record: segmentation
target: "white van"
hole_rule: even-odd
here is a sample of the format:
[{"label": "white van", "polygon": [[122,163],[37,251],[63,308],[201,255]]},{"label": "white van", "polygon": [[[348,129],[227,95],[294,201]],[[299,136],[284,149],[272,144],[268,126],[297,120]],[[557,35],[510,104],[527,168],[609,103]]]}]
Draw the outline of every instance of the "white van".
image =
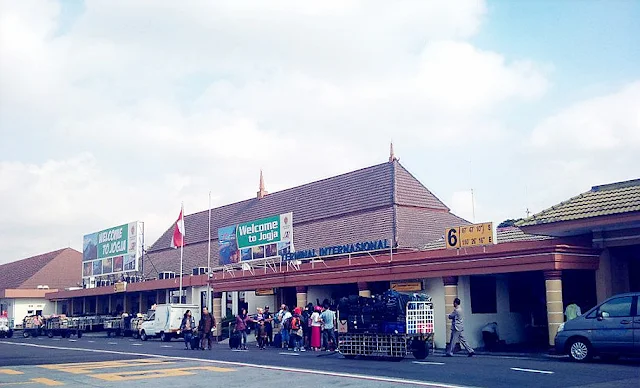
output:
[{"label": "white van", "polygon": [[201,316],[200,307],[196,305],[188,304],[158,304],[154,310],[149,310],[147,317],[140,327],[140,336],[141,340],[145,341],[150,337],[158,337],[163,341],[167,342],[174,338],[181,336],[180,329],[181,324],[185,311],[190,310],[197,326]]}]

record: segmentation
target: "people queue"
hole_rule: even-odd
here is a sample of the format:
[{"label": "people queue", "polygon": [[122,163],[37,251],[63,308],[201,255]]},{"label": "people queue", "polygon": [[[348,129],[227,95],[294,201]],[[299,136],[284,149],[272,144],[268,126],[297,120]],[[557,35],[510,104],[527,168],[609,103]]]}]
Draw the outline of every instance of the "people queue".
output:
[{"label": "people queue", "polygon": [[[247,337],[251,330],[250,326],[254,326],[257,345],[258,349],[264,349],[268,346],[276,346],[286,350],[303,351],[309,350],[314,351],[334,351],[337,345],[336,336],[336,314],[330,304],[326,303],[322,306],[315,306],[309,303],[305,308],[295,307],[292,312],[286,304],[282,304],[279,311],[275,314],[270,311],[269,306],[262,308],[257,308],[257,313],[249,316],[245,308],[236,316],[235,325],[235,331],[241,336],[240,349],[247,349]],[[280,330],[274,337],[274,328]]]}]

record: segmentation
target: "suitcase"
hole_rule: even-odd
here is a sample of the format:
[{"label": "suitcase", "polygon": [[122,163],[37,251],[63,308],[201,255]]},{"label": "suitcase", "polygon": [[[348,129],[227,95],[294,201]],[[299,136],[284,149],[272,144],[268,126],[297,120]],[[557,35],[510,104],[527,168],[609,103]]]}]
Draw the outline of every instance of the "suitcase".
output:
[{"label": "suitcase", "polygon": [[192,350],[196,350],[200,349],[200,338],[198,335],[194,335],[191,339],[190,344]]},{"label": "suitcase", "polygon": [[282,346],[282,335],[279,333],[277,333],[274,337],[273,342],[273,346],[277,348],[281,348]]},{"label": "suitcase", "polygon": [[238,331],[235,331],[231,333],[229,340],[229,347],[232,349],[238,349],[240,348],[242,336],[241,335]]}]

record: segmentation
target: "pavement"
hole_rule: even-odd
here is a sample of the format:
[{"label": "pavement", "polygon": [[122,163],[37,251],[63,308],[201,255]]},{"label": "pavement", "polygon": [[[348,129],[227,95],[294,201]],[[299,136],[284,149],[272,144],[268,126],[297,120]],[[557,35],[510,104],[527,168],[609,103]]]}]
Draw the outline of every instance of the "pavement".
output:
[{"label": "pavement", "polygon": [[518,386],[551,388],[556,387],[635,387],[640,379],[640,360],[624,360],[614,363],[598,361],[587,364],[574,363],[563,357],[524,357],[512,354],[488,355],[479,354],[470,358],[463,354],[446,359],[437,353],[419,361],[408,357],[399,362],[357,359],[347,360],[337,353],[284,351],[277,349],[260,350],[253,346],[247,351],[234,351],[224,344],[215,344],[212,351],[185,350],[183,342],[176,340],[166,343],[154,339],[144,342],[130,338],[91,335],[78,339],[46,338],[48,337],[0,339],[0,387],[19,385],[70,386],[111,386],[132,380],[136,384],[156,386],[160,384],[178,387],[221,386],[261,387],[272,384],[281,385],[289,379],[298,386],[312,385],[350,387],[397,387],[401,386],[444,387],[507,387]]}]

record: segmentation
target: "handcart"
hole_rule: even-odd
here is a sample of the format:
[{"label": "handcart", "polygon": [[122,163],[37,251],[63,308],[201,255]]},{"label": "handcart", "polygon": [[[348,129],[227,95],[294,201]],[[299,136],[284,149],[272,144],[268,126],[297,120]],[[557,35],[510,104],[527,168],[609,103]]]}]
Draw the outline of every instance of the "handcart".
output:
[{"label": "handcart", "polygon": [[31,336],[34,337],[44,334],[43,327],[43,318],[37,315],[32,315],[30,316],[26,316],[23,320],[23,337],[27,338]]},{"label": "handcart", "polygon": [[85,326],[84,322],[77,318],[69,318],[65,316],[54,316],[46,319],[45,326],[46,333],[49,338],[60,335],[63,338],[69,338],[74,335],[76,335],[78,339],[82,337]]},{"label": "handcart", "polygon": [[383,329],[373,329],[361,331],[350,331],[348,321],[339,316],[338,339],[338,350],[345,358],[350,359],[357,357],[367,357],[384,358],[399,361],[411,352],[416,359],[425,359],[433,346],[434,330],[434,311],[432,301],[407,301],[404,325],[397,322],[384,323]]},{"label": "handcart", "polygon": [[138,318],[133,318],[126,313],[121,316],[113,318],[108,318],[103,320],[104,328],[107,333],[107,337],[113,336],[128,336],[133,335],[135,339],[137,336],[136,335],[138,331],[137,324],[132,325],[132,321]]}]

